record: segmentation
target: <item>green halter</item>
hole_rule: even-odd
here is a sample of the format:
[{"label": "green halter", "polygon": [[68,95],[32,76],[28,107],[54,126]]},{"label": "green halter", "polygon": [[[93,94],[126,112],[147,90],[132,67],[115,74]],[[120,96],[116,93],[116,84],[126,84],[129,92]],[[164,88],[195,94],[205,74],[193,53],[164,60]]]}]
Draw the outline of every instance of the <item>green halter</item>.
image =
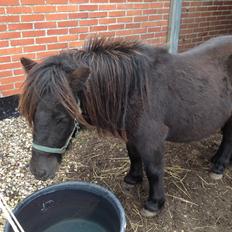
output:
[{"label": "green halter", "polygon": [[33,141],[32,145],[32,149],[34,149],[41,152],[51,153],[62,154],[66,152],[64,151],[66,151],[69,144],[73,136],[76,131],[78,132],[78,131],[80,127],[79,128],[79,124],[75,119],[75,124],[73,129],[64,146],[60,148],[55,148],[41,145],[37,144],[36,145]]}]

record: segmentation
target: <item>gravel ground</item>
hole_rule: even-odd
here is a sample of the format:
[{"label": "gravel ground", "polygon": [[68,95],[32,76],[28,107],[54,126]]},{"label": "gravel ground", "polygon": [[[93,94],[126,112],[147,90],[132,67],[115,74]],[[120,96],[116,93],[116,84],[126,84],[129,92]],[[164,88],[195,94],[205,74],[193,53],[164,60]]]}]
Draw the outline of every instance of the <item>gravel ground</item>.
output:
[{"label": "gravel ground", "polygon": [[[8,203],[12,208],[16,206],[18,202],[33,192],[51,184],[72,180],[77,180],[88,181],[100,184],[110,189],[118,196],[126,210],[128,224],[127,228],[127,232],[217,232],[232,232],[232,169],[227,169],[223,179],[219,181],[214,181],[210,179],[208,173],[210,165],[209,160],[218,147],[221,137],[217,135],[197,143],[187,144],[166,144],[165,167],[165,189],[167,200],[165,208],[157,218],[148,219],[144,218],[140,215],[140,210],[145,199],[148,191],[147,181],[131,190],[128,191],[123,188],[123,178],[126,173],[129,166],[129,162],[126,153],[125,145],[119,141],[111,138],[99,138],[95,132],[83,131],[73,142],[71,147],[65,155],[61,166],[54,179],[45,182],[39,181],[34,179],[29,170],[28,163],[30,159],[31,147],[31,132],[24,120],[20,117],[0,121],[0,190],[4,195]],[[3,231],[4,220],[0,215],[0,231]]]},{"label": "gravel ground", "polygon": [[[31,151],[31,146],[32,136],[30,128],[27,125],[23,118],[19,117],[20,118],[15,118],[7,119],[0,121],[0,139],[1,143],[0,150],[0,191],[4,196],[9,205],[13,208],[23,199],[27,196],[35,191],[52,184],[59,183],[68,180],[67,175],[70,172],[77,170],[79,164],[74,161],[67,164],[66,159],[64,159],[64,165],[60,169],[56,176],[53,180],[49,180],[45,182],[36,180],[29,170],[29,163]],[[0,214],[0,231],[3,231],[3,225],[5,222]]]}]

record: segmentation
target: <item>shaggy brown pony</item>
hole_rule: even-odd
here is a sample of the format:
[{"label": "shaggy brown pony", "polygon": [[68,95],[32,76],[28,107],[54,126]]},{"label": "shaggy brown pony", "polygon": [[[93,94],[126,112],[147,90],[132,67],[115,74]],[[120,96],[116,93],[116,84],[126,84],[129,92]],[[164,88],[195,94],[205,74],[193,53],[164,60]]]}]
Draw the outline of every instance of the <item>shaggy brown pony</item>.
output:
[{"label": "shaggy brown pony", "polygon": [[61,160],[61,155],[70,139],[75,121],[90,127],[95,127],[101,133],[108,132],[123,139],[126,143],[131,164],[129,171],[125,178],[126,183],[134,185],[142,181],[143,177],[142,166],[144,166],[149,183],[149,195],[144,207],[143,213],[147,216],[153,216],[164,206],[163,165],[164,141],[187,142],[202,139],[220,130],[223,134],[223,139],[217,153],[213,158],[212,177],[217,178],[222,176],[225,168],[232,161],[232,56],[232,36],[224,36],[212,39],[195,48],[180,54],[169,54],[164,48],[158,48],[135,41],[116,40],[103,38],[90,40],[82,50],[69,50],[58,55],[50,57],[39,64],[23,57],[21,61],[28,75],[20,103],[20,110],[33,128],[33,147],[31,163],[31,172],[39,179],[45,180],[54,176],[58,165]]}]

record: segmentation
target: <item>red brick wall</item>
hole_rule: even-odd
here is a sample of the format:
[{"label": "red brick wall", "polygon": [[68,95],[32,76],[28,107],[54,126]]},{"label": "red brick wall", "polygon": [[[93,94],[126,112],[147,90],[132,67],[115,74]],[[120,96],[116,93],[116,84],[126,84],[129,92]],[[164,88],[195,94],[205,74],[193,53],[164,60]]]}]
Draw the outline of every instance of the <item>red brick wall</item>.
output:
[{"label": "red brick wall", "polygon": [[182,16],[181,23],[180,37],[179,46],[179,51],[186,50],[199,44],[207,40],[212,37],[220,35],[228,34],[232,34],[232,0],[183,0]]},{"label": "red brick wall", "polygon": [[19,58],[23,56],[38,60],[50,55],[55,54],[62,49],[77,47],[82,45],[85,38],[95,34],[120,37],[121,36],[136,39],[140,39],[153,44],[164,44],[166,41],[170,0],[73,0],[0,0],[0,96],[5,96],[20,93],[19,89],[24,79],[24,73],[19,62]]}]

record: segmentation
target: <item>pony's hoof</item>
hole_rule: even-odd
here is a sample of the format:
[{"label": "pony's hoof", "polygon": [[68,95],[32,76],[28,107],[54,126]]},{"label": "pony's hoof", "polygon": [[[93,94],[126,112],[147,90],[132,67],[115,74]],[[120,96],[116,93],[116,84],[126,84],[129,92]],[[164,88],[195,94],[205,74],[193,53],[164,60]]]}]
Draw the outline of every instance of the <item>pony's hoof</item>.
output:
[{"label": "pony's hoof", "polygon": [[129,185],[135,185],[141,183],[143,181],[143,177],[141,176],[133,176],[129,174],[127,174],[124,178],[124,182]]},{"label": "pony's hoof", "polygon": [[224,174],[220,174],[212,172],[210,174],[211,179],[216,180],[218,180],[222,179],[223,175]]},{"label": "pony's hoof", "polygon": [[141,211],[141,215],[148,218],[154,217],[158,215],[158,212],[148,210],[148,209],[143,208]]},{"label": "pony's hoof", "polygon": [[128,191],[134,188],[135,186],[136,185],[125,183],[127,182],[123,182],[122,186],[124,190]]}]

